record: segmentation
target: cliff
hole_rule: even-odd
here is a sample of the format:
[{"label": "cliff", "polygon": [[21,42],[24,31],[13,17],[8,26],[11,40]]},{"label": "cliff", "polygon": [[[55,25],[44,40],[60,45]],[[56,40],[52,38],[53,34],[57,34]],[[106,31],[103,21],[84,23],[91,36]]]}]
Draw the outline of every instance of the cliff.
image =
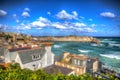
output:
[{"label": "cliff", "polygon": [[66,42],[70,41],[77,42],[91,42],[99,44],[101,42],[97,39],[92,37],[82,36],[67,36],[63,37],[39,37],[39,40],[42,41],[61,41]]}]

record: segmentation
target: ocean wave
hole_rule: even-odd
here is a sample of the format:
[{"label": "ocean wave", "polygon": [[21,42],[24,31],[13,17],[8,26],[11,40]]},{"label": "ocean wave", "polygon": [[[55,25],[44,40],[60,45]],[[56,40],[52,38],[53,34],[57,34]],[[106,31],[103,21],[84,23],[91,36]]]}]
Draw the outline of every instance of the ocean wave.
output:
[{"label": "ocean wave", "polygon": [[91,51],[89,50],[83,50],[79,49],[77,50],[83,53],[87,53]]},{"label": "ocean wave", "polygon": [[56,48],[60,48],[62,46],[58,45],[54,45],[53,47]]},{"label": "ocean wave", "polygon": [[103,43],[118,43],[115,41],[113,41],[109,39],[104,39],[100,41]]},{"label": "ocean wave", "polygon": [[115,44],[109,43],[109,46],[112,47],[119,47],[120,49],[120,44]]},{"label": "ocean wave", "polygon": [[91,46],[104,46],[104,44],[91,44]]},{"label": "ocean wave", "polygon": [[112,53],[114,54],[100,54],[100,56],[107,57],[107,58],[120,59],[120,54],[116,54]]}]

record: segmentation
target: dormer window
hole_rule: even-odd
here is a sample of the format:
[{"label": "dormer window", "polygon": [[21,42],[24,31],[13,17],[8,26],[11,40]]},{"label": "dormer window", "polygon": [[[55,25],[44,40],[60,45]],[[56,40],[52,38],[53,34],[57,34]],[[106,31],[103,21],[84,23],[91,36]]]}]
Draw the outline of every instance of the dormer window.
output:
[{"label": "dormer window", "polygon": [[37,60],[41,58],[40,54],[36,54],[32,55],[32,60]]}]

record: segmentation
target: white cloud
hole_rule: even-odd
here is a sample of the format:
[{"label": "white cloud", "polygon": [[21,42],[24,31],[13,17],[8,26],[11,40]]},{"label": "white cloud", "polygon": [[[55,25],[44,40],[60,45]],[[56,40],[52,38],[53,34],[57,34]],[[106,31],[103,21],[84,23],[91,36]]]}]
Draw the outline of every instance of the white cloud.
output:
[{"label": "white cloud", "polygon": [[62,24],[58,22],[54,23],[50,26],[52,26],[59,29],[66,29],[67,27]]},{"label": "white cloud", "polygon": [[3,10],[0,10],[0,16],[4,16],[7,15],[7,12]]},{"label": "white cloud", "polygon": [[98,26],[96,24],[92,24],[89,26],[93,27]]},{"label": "white cloud", "polygon": [[35,28],[40,30],[46,27],[52,28],[56,28],[60,30],[74,30],[82,32],[96,32],[96,30],[92,27],[91,26],[95,26],[95,24],[90,24],[92,25],[88,27],[86,26],[88,25],[82,22],[52,22],[46,18],[42,17],[39,17],[38,19],[30,23],[30,22],[26,24],[22,23],[21,23],[19,27],[18,25],[18,29],[28,29]]},{"label": "white cloud", "polygon": [[46,24],[39,21],[34,21],[33,23],[32,21],[32,26],[37,27],[41,27],[48,26]]},{"label": "white cloud", "polygon": [[16,18],[18,16],[15,14],[13,14],[13,17]]},{"label": "white cloud", "polygon": [[108,12],[104,12],[100,13],[101,16],[110,18],[114,18],[116,15],[114,13]]},{"label": "white cloud", "polygon": [[43,28],[36,28],[40,30]]},{"label": "white cloud", "polygon": [[80,23],[76,22],[75,24],[74,22],[74,26],[81,27],[88,26],[84,23]]},{"label": "white cloud", "polygon": [[28,8],[26,8],[23,10],[29,12],[31,10]]},{"label": "white cloud", "polygon": [[20,22],[17,18],[16,21],[18,24]]},{"label": "white cloud", "polygon": [[29,26],[25,26],[24,29],[31,29],[31,27]]},{"label": "white cloud", "polygon": [[1,24],[0,25],[0,31],[3,31],[7,29],[9,27],[7,25]]},{"label": "white cloud", "polygon": [[22,14],[23,17],[30,17],[30,14],[28,12],[24,11]]},{"label": "white cloud", "polygon": [[14,18],[16,23],[19,23],[20,21],[15,13],[14,15],[13,13],[13,18]]},{"label": "white cloud", "polygon": [[90,17],[89,21],[93,21],[92,17],[91,19]]},{"label": "white cloud", "polygon": [[63,10],[61,11],[56,14],[57,18],[61,19],[70,20],[74,19],[77,20],[78,18],[77,17],[78,15],[76,11],[73,11],[72,14],[67,13],[65,10]]},{"label": "white cloud", "polygon": [[98,32],[94,29],[89,27],[78,27],[80,28],[76,28],[74,29],[80,32],[87,32],[91,33],[94,32]]},{"label": "white cloud", "polygon": [[46,23],[50,23],[50,22],[47,18],[39,17],[39,19],[37,19],[41,22]]},{"label": "white cloud", "polygon": [[41,17],[39,17],[39,19],[31,23],[32,26],[35,27],[42,27],[49,26],[50,25],[50,21],[48,19]]},{"label": "white cloud", "polygon": [[73,13],[73,15],[77,17],[78,15],[79,14],[75,11],[71,12]]},{"label": "white cloud", "polygon": [[51,15],[51,12],[47,12],[48,15]]},{"label": "white cloud", "polygon": [[80,19],[85,19],[85,17],[81,16],[80,15]]},{"label": "white cloud", "polygon": [[90,28],[85,28],[83,29],[87,32],[98,32],[92,28],[88,27]]}]

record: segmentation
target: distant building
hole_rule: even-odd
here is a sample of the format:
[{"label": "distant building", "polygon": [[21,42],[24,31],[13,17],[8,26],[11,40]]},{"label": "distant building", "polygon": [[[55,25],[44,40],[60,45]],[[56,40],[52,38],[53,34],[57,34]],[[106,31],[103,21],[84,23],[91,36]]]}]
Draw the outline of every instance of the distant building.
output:
[{"label": "distant building", "polygon": [[4,46],[5,47],[0,47],[0,63],[3,62],[5,62],[5,56],[7,52],[8,54],[8,49]]},{"label": "distant building", "polygon": [[62,74],[69,75],[74,74],[74,71],[71,69],[59,66],[56,65],[52,65],[44,68],[45,72],[49,74],[53,74],[62,73]]},{"label": "distant building", "polygon": [[86,73],[91,73],[91,74],[95,72],[99,71],[101,66],[100,65],[100,61],[96,58],[92,58],[88,56],[86,56],[82,54],[79,55],[71,54],[67,52],[59,56],[55,59],[56,61],[55,60],[55,65],[64,67],[74,70],[74,71],[76,75],[80,75]]},{"label": "distant building", "polygon": [[[51,51],[51,46],[44,46],[46,47],[32,48],[22,48],[12,49],[7,52],[3,55],[3,52],[0,53],[1,56],[2,54],[4,59],[1,60],[4,60],[5,63],[14,62],[15,62],[19,63],[21,68],[23,69],[24,68],[28,68],[32,70],[46,67],[51,65],[54,64],[54,55]],[[1,49],[0,51],[2,51]]]}]

